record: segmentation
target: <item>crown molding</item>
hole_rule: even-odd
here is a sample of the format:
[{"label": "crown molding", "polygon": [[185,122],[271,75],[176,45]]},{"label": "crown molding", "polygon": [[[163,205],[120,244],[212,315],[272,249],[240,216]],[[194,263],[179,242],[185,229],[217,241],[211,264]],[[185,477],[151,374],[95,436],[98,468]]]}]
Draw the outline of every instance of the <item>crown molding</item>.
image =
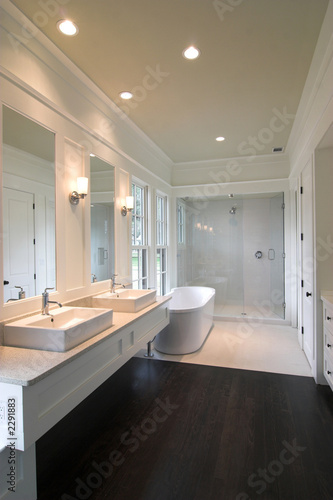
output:
[{"label": "crown molding", "polygon": [[289,155],[286,153],[275,153],[277,154],[245,156],[226,158],[199,161],[185,162],[174,163],[174,169],[177,171],[191,169],[189,170],[198,169],[196,170],[211,168],[220,168],[227,167],[231,165],[239,165],[243,167],[247,166],[251,167],[255,165],[261,165],[282,164],[289,165]]},{"label": "crown molding", "polygon": [[[291,165],[291,176],[295,175],[301,167],[302,157],[308,156],[307,148],[312,141],[316,129],[324,113],[329,101],[324,102],[325,94],[328,96],[328,100],[332,97],[331,84],[331,79],[330,75],[333,57],[333,34],[332,30],[333,22],[333,2],[330,0],[328,6],[319,36],[298,108],[286,149],[289,153]],[[311,144],[312,148],[317,146],[315,144]],[[324,86],[327,80],[327,87]]]}]

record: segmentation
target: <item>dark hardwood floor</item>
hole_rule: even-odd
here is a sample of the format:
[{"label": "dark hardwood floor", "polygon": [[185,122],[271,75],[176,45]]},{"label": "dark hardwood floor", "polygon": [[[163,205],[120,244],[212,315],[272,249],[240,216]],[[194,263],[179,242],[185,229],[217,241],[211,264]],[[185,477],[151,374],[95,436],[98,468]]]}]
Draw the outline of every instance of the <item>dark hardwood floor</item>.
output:
[{"label": "dark hardwood floor", "polygon": [[38,500],[101,500],[216,500],[333,500],[333,394],[327,387],[317,386],[312,378],[196,365],[147,359],[133,358],[81,404],[37,442]]}]

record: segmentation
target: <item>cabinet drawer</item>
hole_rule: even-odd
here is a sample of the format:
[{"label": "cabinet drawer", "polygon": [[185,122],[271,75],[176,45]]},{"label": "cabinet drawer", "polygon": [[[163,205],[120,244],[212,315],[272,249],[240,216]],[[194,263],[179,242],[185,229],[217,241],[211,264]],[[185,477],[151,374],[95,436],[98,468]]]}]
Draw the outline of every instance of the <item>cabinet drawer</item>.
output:
[{"label": "cabinet drawer", "polygon": [[333,363],[333,334],[326,329],[324,331],[324,353],[327,358]]},{"label": "cabinet drawer", "polygon": [[333,390],[333,363],[330,358],[328,358],[325,354],[324,361],[324,375],[328,383],[332,390]]},{"label": "cabinet drawer", "polygon": [[331,307],[329,307],[324,304],[324,328],[327,329],[333,336],[333,308]]}]

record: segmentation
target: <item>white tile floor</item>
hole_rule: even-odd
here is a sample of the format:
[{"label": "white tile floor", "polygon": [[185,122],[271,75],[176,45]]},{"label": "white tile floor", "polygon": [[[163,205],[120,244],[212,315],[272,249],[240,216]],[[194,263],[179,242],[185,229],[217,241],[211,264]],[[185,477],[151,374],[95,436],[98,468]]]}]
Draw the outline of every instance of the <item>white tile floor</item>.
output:
[{"label": "white tile floor", "polygon": [[[168,355],[160,353],[153,348],[154,358],[174,361],[259,371],[305,376],[311,376],[311,370],[304,353],[299,346],[297,338],[297,330],[288,326],[260,324],[247,322],[215,321],[214,326],[201,349],[194,353],[185,355]],[[136,355],[144,357],[146,350],[142,350]]]},{"label": "white tile floor", "polygon": [[259,317],[269,320],[271,319],[276,320],[281,320],[282,323],[281,318],[272,311],[266,308],[259,310],[253,307],[233,304],[229,304],[217,305],[215,303],[214,312],[215,316],[221,316],[225,319],[229,317],[230,318],[242,318],[244,315],[248,318],[254,317],[254,318],[258,317],[258,311],[259,313]]}]

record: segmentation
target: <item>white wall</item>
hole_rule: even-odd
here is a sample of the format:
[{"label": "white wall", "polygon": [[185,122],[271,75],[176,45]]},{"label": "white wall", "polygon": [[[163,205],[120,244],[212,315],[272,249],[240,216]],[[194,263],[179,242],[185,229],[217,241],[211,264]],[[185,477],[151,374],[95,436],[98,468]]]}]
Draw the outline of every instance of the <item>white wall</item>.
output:
[{"label": "white wall", "polygon": [[[115,168],[115,242],[115,264],[119,279],[127,280],[130,276],[130,217],[121,217],[120,210],[122,199],[129,193],[132,174],[150,185],[152,194],[156,189],[170,196],[171,162],[126,116],[122,116],[113,104],[54,46],[36,29],[30,30],[36,35],[24,40],[25,31],[20,23],[27,27],[32,26],[9,1],[1,0],[0,19],[1,66],[0,71],[1,103],[16,110],[49,129],[55,133],[56,181],[56,226],[57,290],[53,295],[52,299],[64,302],[94,293],[107,287],[106,283],[91,283],[90,266],[90,195],[76,206],[69,205],[68,195],[75,187],[77,175],[89,175],[89,153],[93,152]],[[40,310],[42,298],[38,297],[15,303],[3,304],[3,287],[0,287],[0,317],[5,319]],[[2,240],[0,242],[0,261],[3,262]],[[0,217],[0,233],[2,236],[2,211]],[[0,165],[0,178],[2,183],[2,164]],[[3,270],[1,265],[0,277],[3,281]]]},{"label": "white wall", "polygon": [[[88,203],[80,203],[75,213],[67,202],[69,189],[77,170],[70,162],[65,145],[80,149],[80,170],[89,174],[89,152],[91,151],[115,167],[115,190],[116,194],[115,215],[116,262],[119,275],[126,277],[129,271],[129,219],[121,216],[119,210],[121,197],[128,193],[132,175],[150,185],[152,195],[157,189],[169,195],[170,259],[170,286],[175,286],[176,253],[175,234],[175,201],[178,196],[211,196],[233,192],[239,193],[284,191],[286,204],[286,267],[287,317],[291,315],[292,293],[292,265],[296,260],[290,232],[295,227],[287,178],[291,167],[290,187],[294,188],[299,173],[323,136],[332,121],[333,111],[332,89],[333,73],[332,46],[333,6],[330,2],[293,131],[286,153],[278,156],[242,158],[221,161],[173,165],[170,159],[126,117],[122,116],[114,105],[44,36],[34,28],[29,31],[35,35],[25,40],[23,27],[33,27],[8,0],[0,0],[1,86],[1,101],[56,132],[56,153],[57,287],[56,299],[66,301],[97,291],[101,285],[97,283],[93,288],[90,282],[90,213]],[[3,319],[40,309],[39,299],[28,300],[19,305],[13,304],[5,308],[0,291],[0,314]],[[76,267],[71,269],[71,262],[75,255],[77,259]],[[2,262],[2,247],[0,243],[0,261]],[[191,185],[187,182],[191,174]]]},{"label": "white wall", "polygon": [[[321,206],[317,204],[317,200],[324,200],[332,196],[326,192],[329,184],[325,182],[331,178],[323,164],[316,149],[333,122],[333,101],[332,92],[333,70],[333,2],[329,2],[328,7],[311,65],[287,148],[290,156],[290,184],[292,195],[298,192],[300,184],[300,174],[309,161],[314,161],[315,174],[314,209],[315,231],[313,245],[316,257],[317,237],[318,239],[317,229],[321,231],[320,227],[324,220],[327,220],[327,212],[323,213]],[[332,275],[332,262],[327,260],[324,271],[317,257],[314,258],[313,267],[315,283],[315,293],[313,329],[315,352],[313,371],[315,379],[318,383],[326,383],[323,376],[322,349],[322,339],[323,333],[321,319],[322,309],[320,297],[321,276],[325,274],[325,281],[329,289],[333,290],[333,281],[328,277]],[[297,254],[296,242],[293,238],[291,250],[294,274],[298,282],[302,279],[299,273],[300,265]],[[296,229],[296,224],[292,220],[292,227]],[[297,286],[300,300],[301,296],[298,285]],[[317,171],[317,160],[320,162]]]},{"label": "white wall", "polygon": [[314,322],[316,335],[315,340],[315,346],[317,365],[316,377],[318,382],[323,383],[327,381],[322,377],[323,365],[323,309],[321,299],[321,294],[325,291],[333,291],[333,200],[332,196],[333,178],[333,148],[326,148],[315,150],[314,166],[315,188],[315,233],[316,237],[315,246],[315,265],[316,277],[314,285],[316,301]]}]

